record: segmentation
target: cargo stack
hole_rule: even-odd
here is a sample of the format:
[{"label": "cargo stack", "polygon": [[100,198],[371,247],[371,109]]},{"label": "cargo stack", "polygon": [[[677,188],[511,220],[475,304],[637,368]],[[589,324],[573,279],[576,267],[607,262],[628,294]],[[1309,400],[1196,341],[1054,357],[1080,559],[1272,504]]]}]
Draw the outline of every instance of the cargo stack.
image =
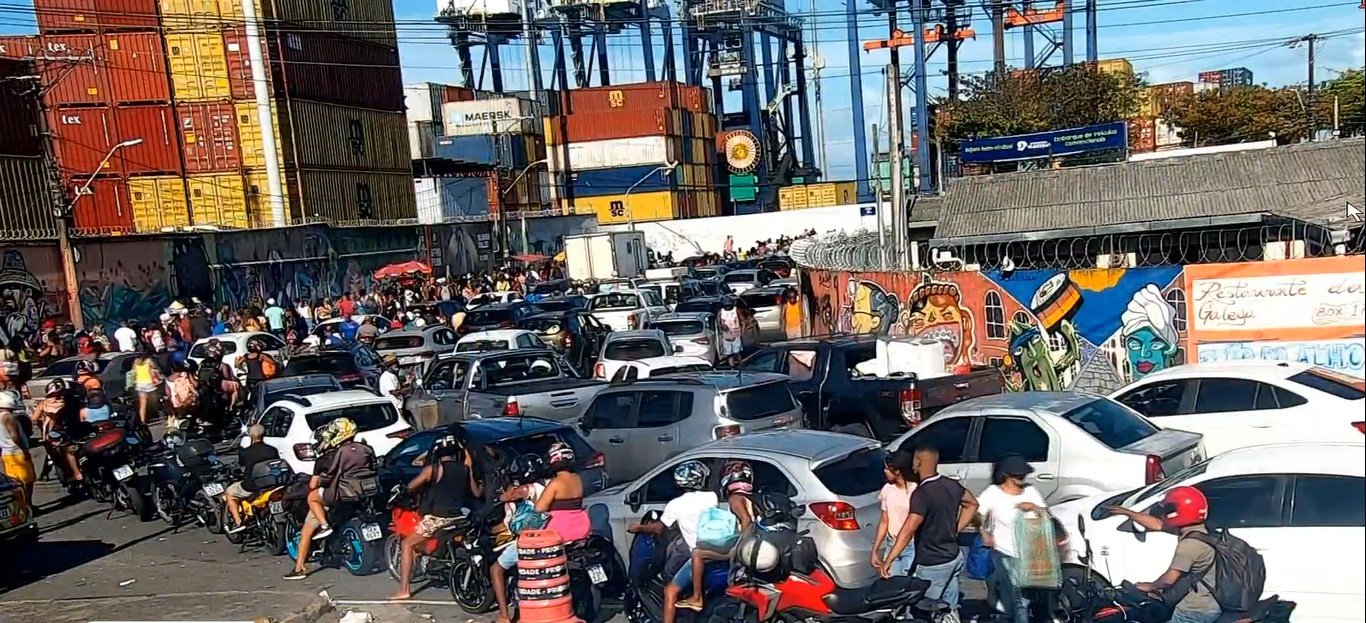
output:
[{"label": "cargo stack", "polygon": [[1174,82],[1148,86],[1140,92],[1139,105],[1139,115],[1129,120],[1129,135],[1130,153],[1145,153],[1159,150],[1178,148],[1182,146],[1183,142],[1180,136],[1180,129],[1161,119],[1167,109],[1180,99],[1194,94],[1196,85],[1191,82]]},{"label": "cargo stack", "polygon": [[18,78],[31,75],[35,68],[28,62],[6,58],[11,41],[7,38],[0,38],[0,111],[4,111],[0,116],[0,237],[6,240],[48,238],[56,235],[57,225],[48,188],[49,175],[40,134],[41,112],[36,101],[24,95],[24,88],[11,88],[25,84],[12,82]]},{"label": "cargo stack", "polygon": [[442,128],[444,136],[438,139],[435,154],[471,170],[490,170],[496,172],[498,186],[491,205],[491,214],[540,210],[543,204],[549,200],[545,167],[532,164],[546,160],[546,147],[539,107],[532,100],[512,95],[495,95],[478,91],[473,100],[443,103],[442,108]]},{"label": "cargo stack", "polygon": [[[672,82],[653,82],[579,89],[562,92],[558,115],[546,119],[547,150],[552,173],[568,172],[565,188],[554,188],[559,209],[567,213],[595,213],[600,224],[653,221],[712,216],[718,215],[718,197],[714,176],[716,119],[709,109],[710,98],[705,88]],[[673,164],[672,173],[661,168]]]},{"label": "cargo stack", "polygon": [[857,204],[857,182],[826,182],[816,184],[796,185],[780,188],[778,193],[779,209],[783,211],[851,205]]},{"label": "cargo stack", "polygon": [[409,137],[410,155],[413,160],[417,160],[435,157],[436,138],[444,136],[443,106],[447,103],[464,102],[475,99],[475,91],[463,87],[427,82],[404,85],[404,100]]}]

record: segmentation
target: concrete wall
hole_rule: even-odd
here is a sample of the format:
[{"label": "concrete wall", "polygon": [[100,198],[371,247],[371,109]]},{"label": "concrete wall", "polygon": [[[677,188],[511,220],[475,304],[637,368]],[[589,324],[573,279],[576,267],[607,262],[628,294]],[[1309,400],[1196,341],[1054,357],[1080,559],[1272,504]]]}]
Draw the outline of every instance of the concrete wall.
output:
[{"label": "concrete wall", "polygon": [[[775,239],[781,236],[793,237],[814,228],[820,234],[838,231],[846,232],[862,229],[876,229],[876,215],[862,216],[863,208],[871,208],[872,204],[866,204],[757,214],[655,222],[637,223],[635,228],[645,233],[647,246],[660,255],[671,253],[678,260],[704,252],[721,253],[727,235],[733,236],[736,250],[748,249],[761,241]],[[605,230],[623,231],[629,228],[624,225],[603,226]]]}]

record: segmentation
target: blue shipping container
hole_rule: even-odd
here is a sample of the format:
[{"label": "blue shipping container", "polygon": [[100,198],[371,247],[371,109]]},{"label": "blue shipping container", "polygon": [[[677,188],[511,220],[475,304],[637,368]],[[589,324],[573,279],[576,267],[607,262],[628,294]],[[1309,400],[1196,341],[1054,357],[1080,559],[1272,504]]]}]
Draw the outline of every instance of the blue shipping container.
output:
[{"label": "blue shipping container", "polygon": [[641,166],[575,171],[571,183],[576,197],[595,197],[626,193],[629,189],[633,194],[669,190],[673,189],[676,181],[676,173],[661,169],[655,165],[643,165]]},{"label": "blue shipping container", "polygon": [[434,224],[475,220],[487,220],[491,214],[489,197],[491,177],[475,177],[449,178],[418,178],[414,180],[419,223]]},{"label": "blue shipping container", "polygon": [[529,163],[526,139],[513,135],[501,137],[496,148],[494,137],[485,135],[469,136],[437,137],[434,153],[436,157],[463,163],[508,167],[521,167]]}]

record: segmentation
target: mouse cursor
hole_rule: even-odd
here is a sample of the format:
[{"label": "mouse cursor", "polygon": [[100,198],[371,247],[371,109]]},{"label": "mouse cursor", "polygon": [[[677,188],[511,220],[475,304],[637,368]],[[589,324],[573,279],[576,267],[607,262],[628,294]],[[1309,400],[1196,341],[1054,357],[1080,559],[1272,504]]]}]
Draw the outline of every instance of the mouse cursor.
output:
[{"label": "mouse cursor", "polygon": [[1359,222],[1363,220],[1362,211],[1356,206],[1351,203],[1346,203],[1346,211],[1347,217]]}]

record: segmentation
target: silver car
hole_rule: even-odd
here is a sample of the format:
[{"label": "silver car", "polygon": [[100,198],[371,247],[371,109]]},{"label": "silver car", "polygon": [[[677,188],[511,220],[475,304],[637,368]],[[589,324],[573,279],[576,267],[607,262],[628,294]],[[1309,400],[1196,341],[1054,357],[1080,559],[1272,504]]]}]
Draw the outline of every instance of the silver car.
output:
[{"label": "silver car", "polygon": [[724,437],[780,428],[799,428],[802,424],[802,408],[792,395],[785,375],[765,373],[738,373],[731,370],[684,373],[613,384],[597,395],[580,420],[580,430],[594,447],[606,455],[609,481],[620,482],[633,479],[676,454]]},{"label": "silver car", "polygon": [[788,288],[784,287],[767,286],[748,289],[738,297],[749,306],[758,325],[759,338],[761,342],[767,343],[787,339],[786,331],[783,325],[783,318]]},{"label": "silver car", "polygon": [[651,328],[663,331],[673,346],[674,354],[699,357],[705,359],[715,365],[718,359],[718,350],[719,336],[715,317],[712,313],[698,312],[690,313],[671,313],[662,315],[654,320]]},{"label": "silver car", "polygon": [[767,286],[772,281],[780,277],[774,272],[767,269],[743,269],[726,273],[720,279],[736,293],[741,293],[748,289]]},{"label": "silver car", "polygon": [[870,584],[877,574],[869,562],[881,511],[878,494],[885,481],[883,474],[885,452],[875,440],[825,431],[791,430],[728,437],[699,447],[660,462],[634,482],[609,488],[584,500],[589,509],[601,504],[609,515],[613,541],[623,561],[628,559],[633,536],[625,532],[648,512],[662,510],[664,505],[683,493],[673,480],[673,470],[687,460],[700,460],[710,468],[709,488],[717,489],[724,464],[738,459],[748,462],[754,472],[756,489],[784,492],[801,508],[797,529],[808,532],[815,541],[822,563],[841,587],[854,588]]},{"label": "silver car", "polygon": [[459,338],[451,328],[440,325],[417,328],[412,328],[386,333],[376,339],[373,347],[381,355],[392,354],[398,357],[399,365],[404,368],[414,367],[419,369],[438,355],[454,351]]}]

